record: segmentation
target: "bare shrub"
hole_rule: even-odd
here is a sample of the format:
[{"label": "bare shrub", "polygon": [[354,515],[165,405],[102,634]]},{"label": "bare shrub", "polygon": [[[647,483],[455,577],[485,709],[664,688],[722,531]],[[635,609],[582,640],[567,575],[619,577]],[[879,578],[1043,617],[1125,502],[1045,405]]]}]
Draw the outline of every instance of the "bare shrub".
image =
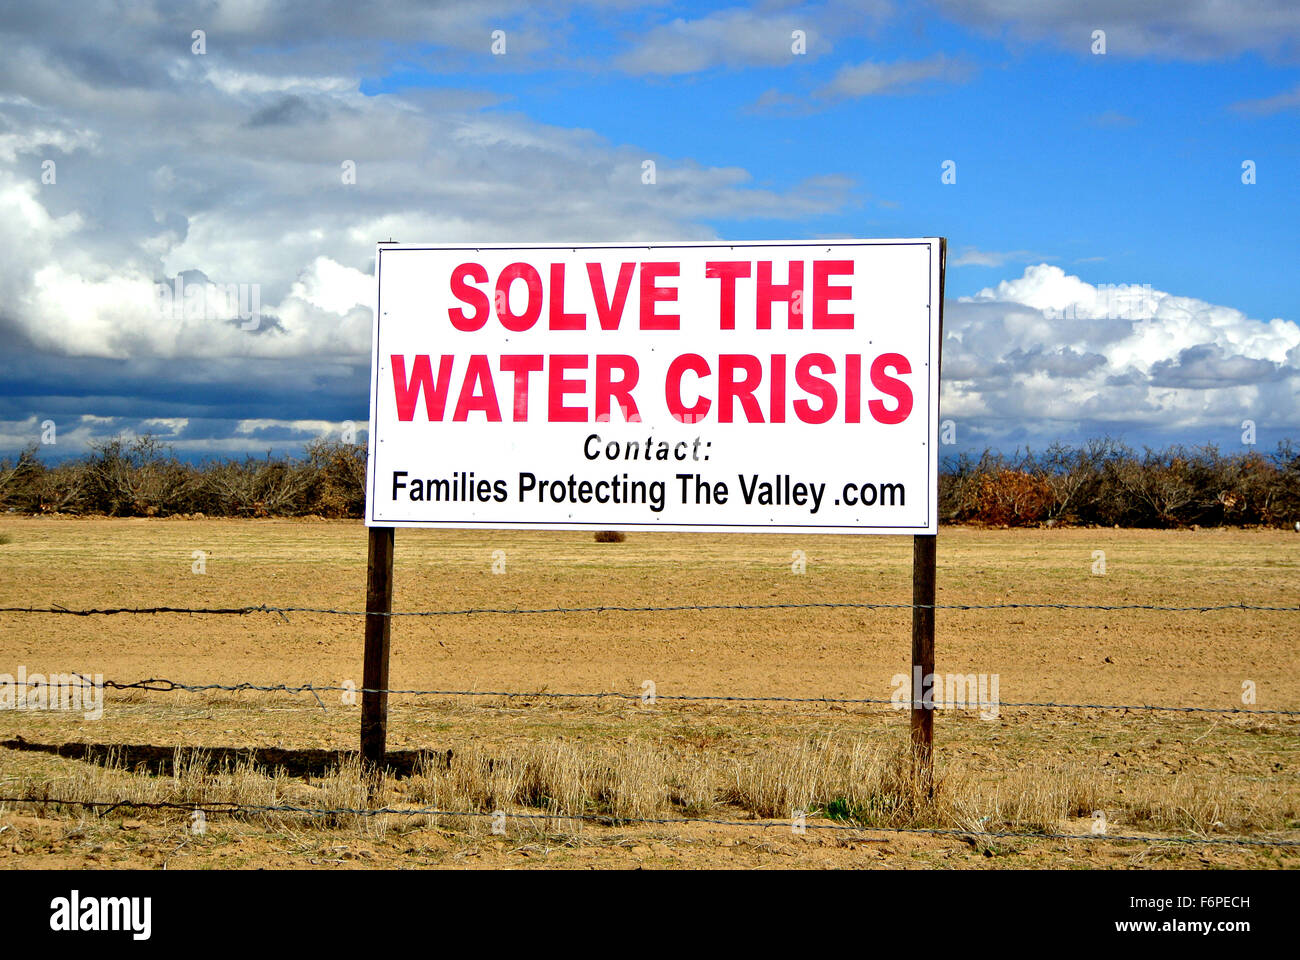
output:
[{"label": "bare shrub", "polygon": [[313,474],[307,505],[308,511],[328,517],[356,517],[364,513],[367,452],[364,446],[321,439],[309,444],[306,449],[308,464]]},{"label": "bare shrub", "polygon": [[1021,526],[1036,524],[1047,518],[1054,500],[1052,490],[1042,475],[1023,469],[1003,469],[995,473],[981,477],[974,490],[976,508],[985,522],[1002,525]]},{"label": "bare shrub", "polygon": [[288,459],[258,459],[250,457],[242,461],[221,461],[208,466],[203,475],[203,494],[196,505],[202,512],[228,516],[260,517],[298,515],[305,513],[305,497],[316,479],[311,465]]},{"label": "bare shrub", "polygon": [[1126,519],[1129,525],[1163,527],[1178,526],[1189,520],[1189,507],[1196,502],[1196,489],[1192,480],[1192,461],[1179,446],[1166,451],[1146,450],[1142,460],[1126,460],[1110,464],[1114,485],[1124,496],[1114,498],[1114,508],[1124,519],[1116,519],[1122,525]]},{"label": "bare shrub", "polygon": [[[1300,450],[1286,440],[1270,456],[1252,452],[1223,455],[1213,446],[1145,450],[1142,454],[1105,437],[1077,447],[1055,444],[1039,455],[1026,450],[1009,457],[993,451],[946,457],[939,475],[939,515],[942,522],[1018,526],[1073,524],[1143,527],[1291,525],[1300,519]],[[27,513],[101,513],[113,516],[156,516],[199,513],[210,516],[255,517],[319,515],[334,518],[360,518],[365,504],[366,446],[321,439],[307,445],[304,458],[269,457],[184,463],[154,437],[103,441],[84,457],[55,464],[40,462],[35,444],[22,451],[16,459],[0,461],[0,508]],[[596,543],[624,543],[625,533],[600,530],[593,535]]]},{"label": "bare shrub", "polygon": [[20,509],[32,509],[31,492],[40,475],[46,468],[36,459],[37,445],[32,444],[21,452],[12,464],[7,460],[0,461],[0,505]]},{"label": "bare shrub", "polygon": [[177,461],[168,447],[149,434],[129,440],[118,438],[93,445],[91,456],[83,462],[80,480],[81,496],[86,509],[112,516],[152,516],[177,512],[183,507],[188,490],[194,482],[193,470]]}]

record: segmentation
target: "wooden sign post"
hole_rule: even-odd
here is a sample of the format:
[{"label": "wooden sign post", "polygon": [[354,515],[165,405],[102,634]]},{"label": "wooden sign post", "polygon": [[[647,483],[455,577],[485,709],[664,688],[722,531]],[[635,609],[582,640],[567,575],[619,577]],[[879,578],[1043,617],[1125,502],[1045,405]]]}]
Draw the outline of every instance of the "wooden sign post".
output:
[{"label": "wooden sign post", "polygon": [[928,795],[933,787],[933,730],[934,708],[933,699],[927,704],[920,699],[925,678],[933,675],[935,649],[936,535],[914,536],[913,563],[912,664],[911,682],[913,695],[911,717],[912,768],[919,787]]},{"label": "wooden sign post", "polygon": [[[919,788],[929,797],[933,791],[933,736],[934,702],[925,703],[921,697],[926,678],[933,677],[935,661],[935,615],[937,560],[937,534],[914,535],[913,557],[912,666],[912,705],[910,718],[913,773]],[[938,323],[940,348],[937,362],[941,364],[942,350],[943,306],[946,265],[946,238],[940,238]]]},{"label": "wooden sign post", "polygon": [[369,528],[366,607],[361,728],[361,755],[363,766],[377,773],[382,771],[386,750],[389,672],[395,528],[374,526]]}]

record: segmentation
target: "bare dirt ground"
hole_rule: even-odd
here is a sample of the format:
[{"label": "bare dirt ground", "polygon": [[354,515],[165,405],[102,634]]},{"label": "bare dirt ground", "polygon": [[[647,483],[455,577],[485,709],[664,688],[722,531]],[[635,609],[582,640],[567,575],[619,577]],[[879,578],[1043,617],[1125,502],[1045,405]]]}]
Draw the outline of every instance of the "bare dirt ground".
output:
[{"label": "bare dirt ground", "polygon": [[[936,720],[940,780],[954,824],[1087,835],[1100,808],[1112,835],[1300,838],[1299,717],[1007,707],[1009,701],[1242,707],[1243,682],[1255,686],[1255,708],[1300,709],[1300,613],[1014,610],[939,612],[937,673],[998,675],[1001,706],[996,720],[945,710]],[[896,750],[907,742],[907,714],[877,705],[547,699],[547,692],[640,693],[649,679],[658,695],[888,699],[910,662],[908,610],[802,609],[413,617],[394,621],[391,688],[523,692],[536,697],[393,696],[388,744],[399,768],[422,751],[475,751],[500,758],[548,745],[576,751],[657,751],[653,764],[712,771],[698,808],[671,810],[742,822],[762,815],[764,778],[809,744]],[[514,822],[505,836],[492,836],[486,819],[394,818],[392,823],[325,823],[294,817],[213,817],[205,834],[192,834],[186,812],[119,809],[101,818],[62,806],[0,805],[0,867],[321,867],[416,866],[691,867],[1298,866],[1297,850],[1178,843],[999,839],[750,826]],[[624,544],[595,544],[590,534],[398,530],[395,609],[910,601],[909,538],[631,534]],[[0,606],[308,606],[363,610],[366,536],[359,522],[0,518]],[[312,797],[338,751],[355,750],[360,713],[338,693],[311,694],[110,692],[101,720],[55,711],[0,710],[0,794],[84,798],[86,788],[171,791],[175,747],[202,748],[217,762],[260,747],[284,752],[262,757],[274,797]],[[1300,535],[1265,531],[976,530],[943,529],[939,543],[939,603],[1297,604]],[[81,672],[124,682],[159,676],[186,683],[361,685],[362,618],[317,614],[71,616],[0,614],[0,674]],[[385,787],[388,802],[422,804],[418,777],[394,777]],[[808,824],[844,826],[861,820],[837,817],[813,784]],[[797,550],[807,557],[805,574],[791,569]]]}]

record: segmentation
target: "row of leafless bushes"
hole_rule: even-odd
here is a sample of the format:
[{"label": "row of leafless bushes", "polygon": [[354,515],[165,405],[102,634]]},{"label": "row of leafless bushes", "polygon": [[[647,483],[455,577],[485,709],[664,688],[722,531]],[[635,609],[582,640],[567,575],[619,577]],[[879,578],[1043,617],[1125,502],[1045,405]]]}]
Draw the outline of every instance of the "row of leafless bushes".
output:
[{"label": "row of leafless bushes", "polygon": [[1138,453],[1123,444],[1103,439],[1078,447],[1054,445],[1041,454],[1027,452],[1010,457],[987,451],[980,457],[961,455],[945,459],[939,480],[940,514],[942,521],[1014,526],[1070,524],[1147,527],[1290,525],[1300,519],[1300,450],[1287,440],[1270,455],[1253,452],[1223,454],[1214,446],[1191,447],[1175,446]]},{"label": "row of leafless bushes", "polygon": [[[961,455],[945,459],[939,482],[940,515],[943,522],[1019,526],[1092,524],[1149,527],[1236,525],[1290,525],[1300,519],[1300,452],[1287,440],[1270,455],[1251,453],[1221,454],[1214,446],[1137,451],[1111,440],[1098,440],[1081,447],[1054,445],[1042,453]],[[196,464],[182,462],[153,437],[104,441],[84,457],[49,466],[41,461],[34,446],[12,461],[0,461],[0,509],[29,513],[72,513],[135,516],[193,515],[248,517],[286,516],[361,517],[364,506],[366,451],[362,445],[320,440],[308,445],[302,458],[217,460]]]},{"label": "row of leafless bushes", "polygon": [[291,516],[360,517],[364,506],[366,455],[364,446],[321,440],[309,444],[303,458],[219,460],[195,464],[182,462],[154,438],[146,436],[129,440],[115,439],[98,444],[86,457],[46,466],[36,455],[36,447],[24,451],[13,461],[0,461],[0,508],[28,513],[76,513],[115,516],[164,516],[180,514],[245,517]]}]

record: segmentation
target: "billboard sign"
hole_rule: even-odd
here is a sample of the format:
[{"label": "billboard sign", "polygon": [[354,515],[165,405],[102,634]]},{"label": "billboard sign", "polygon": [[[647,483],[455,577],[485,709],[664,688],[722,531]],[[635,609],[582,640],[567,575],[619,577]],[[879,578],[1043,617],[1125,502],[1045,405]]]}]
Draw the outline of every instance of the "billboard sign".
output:
[{"label": "billboard sign", "polygon": [[366,519],[368,525],[478,528],[846,533],[936,533],[941,240],[896,240],[554,244],[381,244],[377,249]]}]

